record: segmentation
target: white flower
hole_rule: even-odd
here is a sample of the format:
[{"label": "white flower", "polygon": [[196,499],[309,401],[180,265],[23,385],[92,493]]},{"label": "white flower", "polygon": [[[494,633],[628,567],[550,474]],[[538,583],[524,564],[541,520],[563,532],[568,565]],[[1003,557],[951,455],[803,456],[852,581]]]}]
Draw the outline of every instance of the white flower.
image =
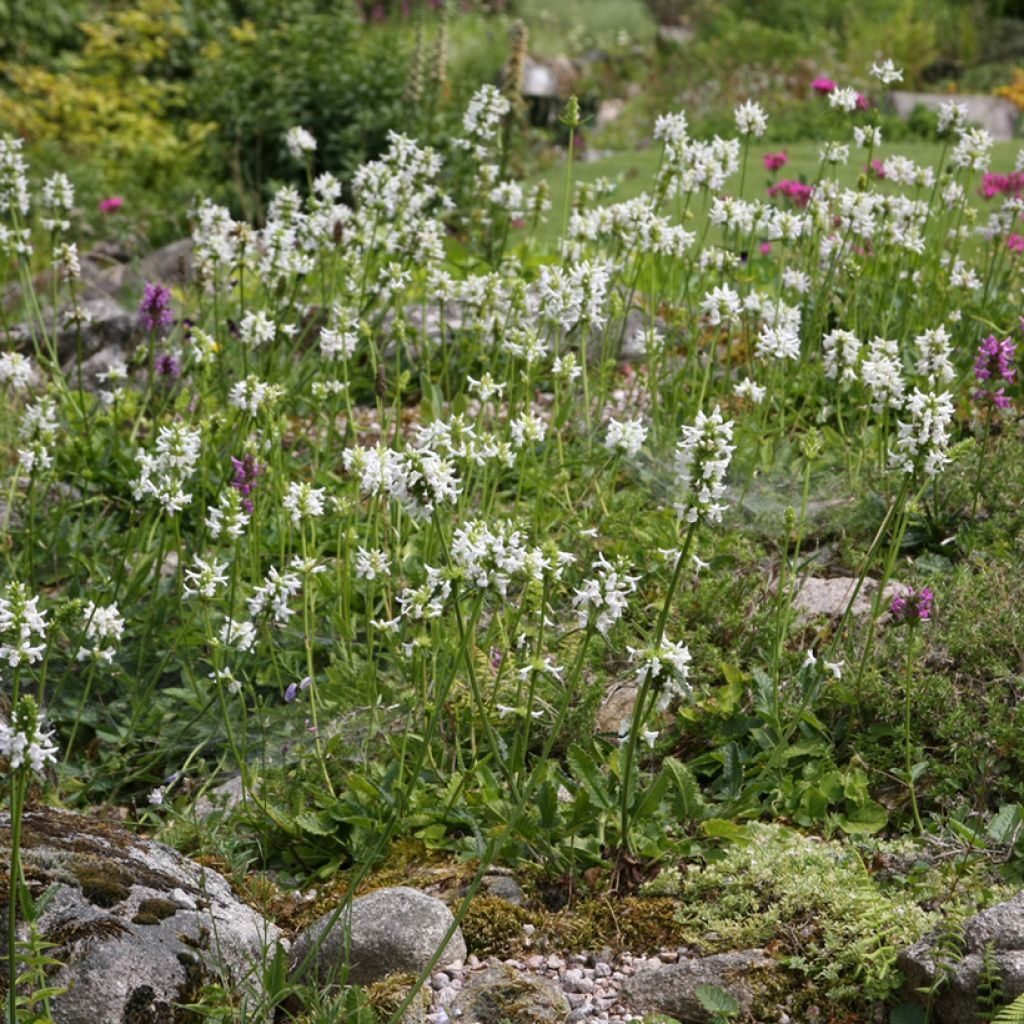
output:
[{"label": "white flower", "polygon": [[903,80],[903,71],[896,67],[891,59],[886,59],[880,64],[873,64],[869,73],[884,85],[890,85]]},{"label": "white flower", "polygon": [[757,138],[762,137],[766,130],[768,117],[761,106],[755,102],[747,100],[735,109],[734,116],[737,129],[741,135],[752,135]]},{"label": "white flower", "polygon": [[756,405],[760,404],[765,398],[767,391],[766,387],[759,385],[751,378],[746,378],[734,385],[733,391],[736,396],[746,398],[753,402]]},{"label": "white flower", "polygon": [[78,650],[76,657],[79,661],[91,659],[109,664],[113,660],[115,644],[121,639],[125,623],[116,605],[98,606],[90,600],[83,610],[86,639],[92,642],[92,647],[83,647]]},{"label": "white flower", "polygon": [[25,390],[31,382],[33,374],[33,368],[30,359],[20,353],[14,352],[0,353],[0,384],[6,385],[16,392]]},{"label": "white flower", "polygon": [[137,502],[148,496],[155,497],[169,514],[174,515],[190,503],[192,496],[184,491],[183,486],[193,475],[201,451],[201,430],[191,430],[182,423],[175,423],[166,427],[160,427],[155,445],[156,455],[151,455],[140,449],[136,455],[141,475],[132,484],[133,496]]},{"label": "white flower", "polygon": [[301,524],[303,520],[310,518],[316,518],[324,514],[325,488],[313,488],[310,484],[303,482],[291,482],[288,487],[287,493],[283,501],[283,506],[290,514],[292,523],[297,526]]},{"label": "white flower", "polygon": [[274,620],[277,625],[285,625],[294,612],[288,605],[289,600],[301,592],[301,581],[297,575],[287,572],[282,574],[275,567],[271,567],[262,586],[256,589],[253,596],[248,601],[248,609],[251,616],[256,617],[269,607],[272,611]]},{"label": "white flower", "polygon": [[647,430],[641,419],[636,419],[621,421],[610,419],[604,445],[607,449],[621,451],[631,458],[638,455],[647,435]]},{"label": "white flower", "polygon": [[857,109],[858,95],[856,90],[850,87],[837,87],[828,94],[828,102],[832,108],[841,110],[845,112],[852,112]]},{"label": "white flower", "polygon": [[682,438],[676,448],[676,482],[685,493],[675,506],[680,517],[689,523],[721,521],[725,506],[718,501],[725,493],[724,478],[735,446],[730,444],[733,432],[733,423],[723,421],[720,409],[717,405],[709,417],[699,410],[694,426],[683,425]]},{"label": "white flower", "polygon": [[608,562],[603,555],[599,555],[593,567],[594,576],[575,591],[572,604],[576,611],[579,626],[584,629],[591,621],[602,635],[607,636],[609,630],[621,617],[628,605],[628,596],[635,592],[639,577],[628,575],[620,567]]},{"label": "white flower", "polygon": [[56,763],[57,746],[52,743],[52,733],[45,730],[42,715],[37,712],[35,702],[30,697],[23,697],[13,711],[10,724],[0,719],[0,756],[8,761],[9,771],[14,771],[27,764],[33,773],[40,774],[47,763]]},{"label": "white flower", "polygon": [[836,328],[823,337],[823,356],[825,375],[830,379],[845,382],[856,382],[858,366],[862,348],[861,342],[852,332]]},{"label": "white flower", "polygon": [[315,152],[317,147],[316,139],[309,131],[299,125],[288,130],[285,136],[285,144],[289,154],[293,159],[299,162],[305,162],[306,155]]},{"label": "white flower", "polygon": [[379,577],[386,577],[390,572],[390,561],[386,551],[382,549],[375,549],[369,550],[361,547],[357,549],[355,561],[355,572],[358,579],[375,580]]},{"label": "white flower", "polygon": [[905,410],[910,416],[909,421],[899,420],[897,424],[898,437],[889,455],[890,466],[908,473],[922,472],[927,476],[933,476],[950,461],[948,454],[949,430],[954,414],[952,398],[949,393],[922,392],[917,387],[907,399]]},{"label": "white flower", "polygon": [[[0,595],[0,636],[4,641],[0,646],[0,659],[14,669],[25,663],[32,664],[42,659],[46,638],[45,612],[38,609],[38,596],[30,598],[24,585],[18,581],[11,580]],[[38,643],[32,644],[33,636]]]},{"label": "white flower", "polygon": [[192,568],[184,569],[184,576],[183,597],[191,597],[197,595],[207,598],[215,597],[218,589],[226,585],[228,581],[224,574],[228,563],[214,560],[210,563],[197,557]]},{"label": "white flower", "polygon": [[222,624],[219,633],[219,641],[222,646],[230,646],[242,652],[251,651],[256,641],[256,629],[252,622],[229,619]]},{"label": "white flower", "polygon": [[274,340],[277,332],[277,325],[262,310],[246,312],[239,325],[239,339],[242,344],[248,347],[257,347],[269,343]]}]

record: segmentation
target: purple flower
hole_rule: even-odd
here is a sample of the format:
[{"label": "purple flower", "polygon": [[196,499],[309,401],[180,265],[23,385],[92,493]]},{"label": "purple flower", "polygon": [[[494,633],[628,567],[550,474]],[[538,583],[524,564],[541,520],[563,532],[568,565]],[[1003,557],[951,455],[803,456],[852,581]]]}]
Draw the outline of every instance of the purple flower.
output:
[{"label": "purple flower", "polygon": [[152,282],[147,282],[140,303],[138,312],[141,323],[149,331],[173,323],[174,318],[170,307],[171,293],[169,289],[162,285]]},{"label": "purple flower", "polygon": [[246,512],[251,514],[253,506],[250,496],[256,487],[258,478],[265,472],[265,466],[258,463],[252,453],[248,453],[241,459],[231,457],[234,474],[230,486],[241,494],[243,498],[242,504]]},{"label": "purple flower", "polygon": [[177,359],[171,355],[164,354],[158,357],[155,364],[156,371],[158,375],[175,378],[179,377],[181,370],[180,365]]},{"label": "purple flower", "polygon": [[934,596],[933,592],[929,587],[924,587],[918,592],[908,586],[904,594],[895,596],[892,600],[890,607],[890,613],[897,622],[912,622],[916,620],[926,621],[930,619],[932,615]]},{"label": "purple flower", "polygon": [[284,696],[285,702],[290,703],[295,700],[298,690],[298,683],[292,682],[286,689]]},{"label": "purple flower", "polygon": [[1012,340],[1008,337],[1000,341],[991,335],[980,344],[974,367],[975,377],[980,382],[996,377],[1008,383],[1014,383],[1015,371],[1012,365],[1016,347]]}]

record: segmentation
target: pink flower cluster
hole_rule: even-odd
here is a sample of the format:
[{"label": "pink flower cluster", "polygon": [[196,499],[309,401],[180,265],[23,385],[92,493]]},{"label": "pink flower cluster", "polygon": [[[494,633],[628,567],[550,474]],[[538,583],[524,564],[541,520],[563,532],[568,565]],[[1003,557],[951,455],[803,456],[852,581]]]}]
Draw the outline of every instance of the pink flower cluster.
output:
[{"label": "pink flower cluster", "polygon": [[837,83],[829,78],[823,77],[818,77],[811,81],[811,88],[822,95],[826,95],[834,91],[837,87]]},{"label": "pink flower cluster", "polygon": [[774,172],[783,166],[788,162],[788,155],[783,151],[765,154],[763,158],[764,167],[770,172]]},{"label": "pink flower cluster", "polygon": [[932,614],[934,597],[933,591],[927,587],[923,587],[919,592],[909,586],[904,593],[893,598],[890,607],[890,611],[894,619],[899,622],[912,622],[916,620],[929,620]]},{"label": "pink flower cluster", "polygon": [[784,179],[768,188],[768,196],[782,195],[790,199],[798,207],[802,208],[806,206],[812,194],[812,187],[799,181],[788,179]]},{"label": "pink flower cluster", "polygon": [[985,199],[990,199],[1000,195],[1005,195],[1019,197],[1024,189],[1024,172],[1015,172],[1005,175],[990,172],[984,174],[979,192]]},{"label": "pink flower cluster", "polygon": [[[1013,384],[1016,378],[1016,372],[1012,364],[1015,356],[1016,346],[1009,337],[1000,341],[991,335],[980,344],[974,367],[975,378],[979,382],[1001,382],[1005,384]],[[1005,388],[1001,386],[994,390],[990,388],[979,388],[974,391],[973,397],[976,402],[991,401],[997,408],[1004,409],[1010,407],[1010,399],[1005,393]]]}]

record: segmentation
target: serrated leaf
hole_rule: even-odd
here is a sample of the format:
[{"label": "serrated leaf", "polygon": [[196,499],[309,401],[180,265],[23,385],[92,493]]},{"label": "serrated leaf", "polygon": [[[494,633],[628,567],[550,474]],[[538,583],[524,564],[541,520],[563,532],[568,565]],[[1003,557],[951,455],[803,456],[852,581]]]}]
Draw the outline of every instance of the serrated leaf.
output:
[{"label": "serrated leaf", "polygon": [[1022,810],[1020,804],[1003,804],[986,828],[986,834],[991,841],[999,845],[1004,845],[1012,841],[1020,828],[1022,820]]},{"label": "serrated leaf", "polygon": [[699,785],[689,768],[674,757],[666,757],[663,762],[662,771],[670,774],[674,783],[678,799],[677,803],[681,816],[688,820],[699,820],[703,815],[705,808],[704,800]]},{"label": "serrated leaf", "polygon": [[578,745],[572,745],[567,752],[567,760],[575,779],[585,790],[595,804],[606,810],[611,810],[614,805],[598,766],[590,754]]},{"label": "serrated leaf", "polygon": [[695,995],[705,1011],[712,1014],[730,1016],[738,1014],[741,1008],[739,1002],[732,994],[716,985],[704,983],[696,986]]},{"label": "serrated leaf", "polygon": [[322,815],[308,810],[293,817],[293,822],[302,832],[321,837],[333,836],[336,832],[336,826]]}]

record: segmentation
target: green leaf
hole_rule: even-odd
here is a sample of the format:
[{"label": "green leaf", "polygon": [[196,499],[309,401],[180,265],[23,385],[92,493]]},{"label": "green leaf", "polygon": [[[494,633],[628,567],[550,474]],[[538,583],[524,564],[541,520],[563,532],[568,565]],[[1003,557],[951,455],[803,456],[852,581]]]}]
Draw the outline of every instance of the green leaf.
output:
[{"label": "green leaf", "polygon": [[927,1015],[921,1006],[909,1003],[903,1003],[890,1010],[889,1017],[889,1024],[927,1024]]},{"label": "green leaf", "polygon": [[705,983],[697,986],[695,990],[695,994],[703,1009],[709,1013],[717,1015],[733,1016],[739,1013],[741,1008],[737,999],[729,992],[715,985]]},{"label": "green leaf", "polygon": [[689,820],[698,820],[703,816],[705,809],[704,799],[699,785],[689,768],[675,757],[666,757],[663,762],[662,772],[666,772],[672,777],[678,797],[676,804],[676,809],[682,819]]},{"label": "green leaf", "polygon": [[714,818],[702,821],[701,828],[705,835],[711,838],[721,838],[733,843],[744,844],[750,841],[749,833],[745,827],[727,819]]},{"label": "green leaf", "polygon": [[732,798],[737,798],[742,790],[744,775],[739,747],[736,742],[731,742],[722,749],[723,765],[723,780],[727,794]]},{"label": "green leaf", "polygon": [[846,834],[870,834],[880,831],[888,822],[888,813],[884,806],[872,800],[855,807],[846,813],[837,816],[836,823]]},{"label": "green leaf", "polygon": [[996,845],[1004,845],[1013,841],[1020,828],[1022,820],[1022,807],[1018,804],[1003,804],[989,823],[986,829],[986,834]]},{"label": "green leaf", "polygon": [[603,809],[610,810],[614,807],[614,802],[611,798],[604,780],[596,763],[590,754],[578,745],[572,745],[567,752],[567,761],[573,773],[574,778],[580,783],[594,802]]},{"label": "green leaf", "polygon": [[337,825],[325,819],[323,815],[310,811],[306,811],[294,817],[293,822],[302,832],[321,837],[327,837],[337,834]]}]

